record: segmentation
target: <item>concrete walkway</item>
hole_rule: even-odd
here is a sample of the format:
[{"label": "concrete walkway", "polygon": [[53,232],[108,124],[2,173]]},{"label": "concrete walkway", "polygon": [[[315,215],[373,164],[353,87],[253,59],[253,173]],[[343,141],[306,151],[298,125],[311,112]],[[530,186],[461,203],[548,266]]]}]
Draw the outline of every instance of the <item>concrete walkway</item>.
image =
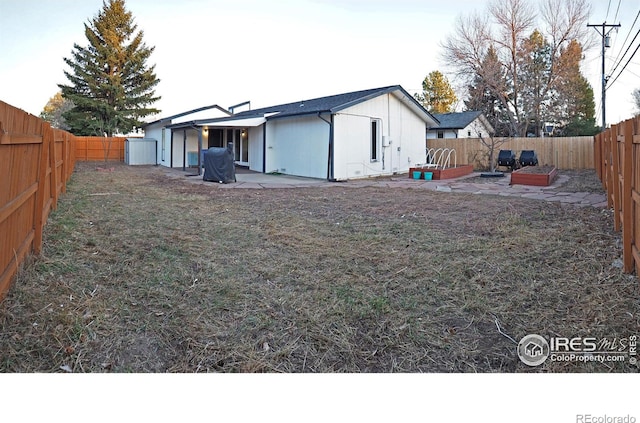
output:
[{"label": "concrete walkway", "polygon": [[359,188],[364,187],[384,187],[393,188],[424,189],[433,191],[517,197],[563,203],[579,206],[591,206],[601,208],[607,208],[606,194],[602,193],[584,192],[564,192],[557,189],[569,180],[569,176],[559,175],[555,182],[549,187],[544,187],[520,185],[510,185],[510,177],[494,178],[490,181],[479,183],[469,182],[468,180],[481,174],[475,173],[457,179],[427,181],[410,179],[407,174],[388,177],[354,180],[343,182],[329,182],[323,179],[318,179],[276,174],[267,174],[245,171],[236,173],[237,182],[225,184],[203,181],[202,176],[185,176],[184,172],[166,168],[162,170],[168,177],[185,179],[191,183],[205,185],[222,189],[256,189],[326,187]]}]

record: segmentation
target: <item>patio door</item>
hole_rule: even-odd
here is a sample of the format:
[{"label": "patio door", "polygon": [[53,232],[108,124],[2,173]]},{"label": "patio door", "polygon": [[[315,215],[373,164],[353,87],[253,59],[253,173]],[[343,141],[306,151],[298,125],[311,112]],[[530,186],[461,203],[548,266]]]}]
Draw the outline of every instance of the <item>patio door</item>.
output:
[{"label": "patio door", "polygon": [[234,159],[236,164],[244,166],[249,166],[248,153],[248,130],[245,128],[241,129],[227,129],[227,142],[233,142],[234,152]]}]

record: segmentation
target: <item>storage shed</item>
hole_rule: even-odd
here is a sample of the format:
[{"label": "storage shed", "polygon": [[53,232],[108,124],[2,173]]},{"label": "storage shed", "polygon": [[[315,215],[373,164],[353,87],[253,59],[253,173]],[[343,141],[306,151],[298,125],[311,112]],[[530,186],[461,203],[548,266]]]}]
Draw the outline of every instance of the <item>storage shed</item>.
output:
[{"label": "storage shed", "polygon": [[154,165],[158,164],[157,157],[157,142],[155,139],[145,138],[127,138],[125,141],[125,163],[129,165]]}]

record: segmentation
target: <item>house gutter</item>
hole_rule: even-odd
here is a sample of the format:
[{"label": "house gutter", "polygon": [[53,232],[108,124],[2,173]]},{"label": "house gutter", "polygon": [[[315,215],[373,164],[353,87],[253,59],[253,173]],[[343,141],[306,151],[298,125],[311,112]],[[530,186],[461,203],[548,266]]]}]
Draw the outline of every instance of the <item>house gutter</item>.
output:
[{"label": "house gutter", "polygon": [[317,116],[329,125],[329,145],[328,152],[327,175],[327,180],[331,182],[335,182],[334,171],[334,116],[333,112],[330,116],[330,121],[322,117],[320,111]]}]

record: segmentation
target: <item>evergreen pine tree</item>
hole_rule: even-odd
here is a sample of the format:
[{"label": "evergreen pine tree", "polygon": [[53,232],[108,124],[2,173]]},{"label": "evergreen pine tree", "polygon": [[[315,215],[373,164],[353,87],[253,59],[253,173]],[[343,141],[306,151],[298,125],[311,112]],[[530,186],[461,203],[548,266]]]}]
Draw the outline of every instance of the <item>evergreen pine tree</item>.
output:
[{"label": "evergreen pine tree", "polygon": [[453,111],[455,104],[458,100],[456,95],[447,78],[441,72],[436,70],[428,74],[425,78],[422,83],[423,90],[422,94],[415,95],[415,98],[422,103],[427,110],[432,113],[447,113]]},{"label": "evergreen pine tree", "polygon": [[556,90],[556,120],[559,124],[559,133],[566,136],[583,135],[594,135],[599,131],[595,119],[595,106],[593,89],[587,80],[580,72],[580,63],[582,56],[582,48],[579,42],[572,40],[566,49],[562,50],[559,57],[559,66],[561,70]]},{"label": "evergreen pine tree", "polygon": [[64,71],[70,85],[59,84],[63,96],[74,104],[74,108],[63,114],[71,130],[75,135],[104,135],[111,136],[115,133],[126,133],[142,124],[141,118],[161,112],[151,106],[159,99],[154,90],[159,81],[154,72],[155,65],[148,68],[146,63],[154,49],[143,42],[143,31],[136,32],[137,26],[134,22],[131,12],[127,11],[124,0],[105,0],[101,11],[85,27],[85,35],[89,43],[85,48],[75,43],[71,57],[63,59],[71,71]]},{"label": "evergreen pine tree", "polygon": [[466,110],[473,110],[482,112],[494,128],[495,136],[501,137],[510,136],[511,134],[510,114],[507,108],[507,95],[506,79],[501,64],[498,59],[495,49],[490,46],[476,74],[472,83],[468,88],[468,98],[464,101]]}]

